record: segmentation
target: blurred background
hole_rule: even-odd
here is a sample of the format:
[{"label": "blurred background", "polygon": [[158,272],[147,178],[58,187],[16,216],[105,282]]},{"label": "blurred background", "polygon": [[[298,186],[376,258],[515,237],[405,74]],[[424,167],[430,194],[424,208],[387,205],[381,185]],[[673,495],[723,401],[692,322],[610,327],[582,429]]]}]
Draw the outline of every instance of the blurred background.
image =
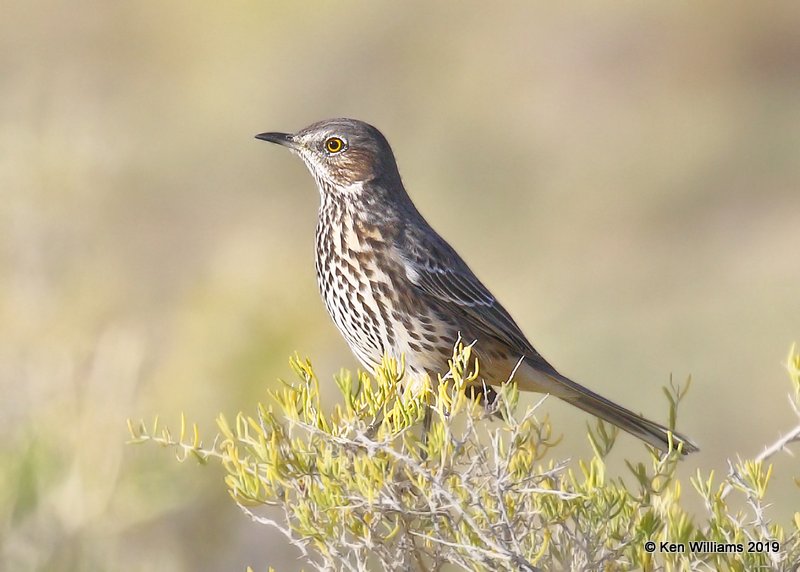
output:
[{"label": "blurred background", "polygon": [[[313,267],[313,236],[318,195],[300,160],[252,138],[264,130],[292,131],[323,118],[351,115],[381,128],[394,147],[406,185],[420,209],[505,304],[542,353],[563,372],[653,418],[667,419],[661,385],[693,376],[693,386],[680,412],[679,425],[703,450],[681,465],[685,477],[699,468],[727,473],[726,459],[755,454],[796,422],[785,398],[790,386],[783,364],[791,343],[800,339],[800,6],[797,2],[672,4],[594,3],[577,8],[560,3],[332,3],[14,0],[3,3],[0,42],[0,570],[206,571],[301,567],[284,540],[244,517],[228,498],[219,468],[175,463],[169,451],[127,444],[126,418],[160,418],[175,428],[183,411],[213,438],[215,415],[252,409],[278,377],[290,378],[287,358],[294,350],[311,357],[321,379],[357,365],[318,300]],[[562,456],[587,455],[586,415],[550,399],[545,408],[564,437]],[[791,479],[797,461],[779,456],[773,483],[776,516],[785,523],[800,500]],[[643,447],[623,436],[609,461],[612,473],[625,475],[623,458],[647,459]],[[697,503],[687,482],[685,501]]]}]

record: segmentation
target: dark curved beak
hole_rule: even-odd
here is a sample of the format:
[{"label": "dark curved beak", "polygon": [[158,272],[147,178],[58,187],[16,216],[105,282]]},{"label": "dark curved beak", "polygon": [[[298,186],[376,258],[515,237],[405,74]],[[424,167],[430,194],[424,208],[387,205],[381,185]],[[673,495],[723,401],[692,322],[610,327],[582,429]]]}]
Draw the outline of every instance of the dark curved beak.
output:
[{"label": "dark curved beak", "polygon": [[267,132],[256,135],[255,138],[291,148],[296,148],[296,142],[291,134],[276,132]]}]

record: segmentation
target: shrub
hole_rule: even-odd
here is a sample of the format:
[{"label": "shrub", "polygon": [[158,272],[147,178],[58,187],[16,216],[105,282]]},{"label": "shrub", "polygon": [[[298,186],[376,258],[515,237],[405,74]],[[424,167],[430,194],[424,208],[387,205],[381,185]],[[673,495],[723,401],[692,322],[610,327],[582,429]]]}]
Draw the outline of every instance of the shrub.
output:
[{"label": "shrub", "polygon": [[[632,479],[609,478],[604,459],[614,444],[616,429],[599,422],[589,433],[594,455],[574,465],[558,458],[552,424],[535,416],[538,405],[519,413],[517,388],[511,382],[502,387],[492,415],[502,420],[489,423],[485,407],[465,396],[465,387],[478,380],[478,366],[468,346],[456,346],[448,374],[414,394],[402,391],[403,366],[387,358],[375,376],[343,374],[335,379],[344,401],[328,409],[321,404],[319,384],[310,363],[296,357],[290,361],[298,380],[272,392],[270,404],[257,404],[255,415],[238,414],[232,423],[221,415],[218,420],[221,437],[205,448],[195,428],[189,433],[184,419],[177,437],[157,424],[130,426],[134,442],[154,442],[176,450],[181,460],[190,455],[202,462],[220,462],[227,472],[226,483],[234,502],[257,523],[277,528],[312,567],[321,570],[436,570],[448,562],[469,570],[796,570],[800,562],[800,512],[788,529],[770,521],[767,491],[773,468],[766,459],[800,436],[800,425],[757,458],[733,463],[726,479],[698,471],[690,483],[705,503],[706,516],[694,517],[680,505],[686,486],[675,476],[680,451],[663,454],[650,448],[649,462],[626,462]],[[800,355],[792,351],[789,361],[796,412],[800,401]],[[667,392],[672,424],[685,390],[672,385]],[[426,437],[420,426],[427,410],[433,417]],[[741,511],[731,508],[731,492],[744,500]]]}]

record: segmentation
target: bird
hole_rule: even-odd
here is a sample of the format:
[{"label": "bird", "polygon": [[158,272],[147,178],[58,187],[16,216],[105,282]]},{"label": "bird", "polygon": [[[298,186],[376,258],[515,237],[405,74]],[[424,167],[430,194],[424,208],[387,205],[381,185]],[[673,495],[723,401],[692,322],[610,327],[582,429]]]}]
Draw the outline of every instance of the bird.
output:
[{"label": "bird", "polygon": [[315,266],[319,291],[331,318],[362,366],[374,373],[386,355],[405,360],[405,377],[413,380],[446,372],[457,339],[471,342],[479,364],[486,399],[492,400],[497,394],[492,388],[513,378],[519,389],[553,395],[627,432],[659,450],[678,449],[684,454],[700,450],[691,439],[629,410],[561,374],[534,347],[512,317],[452,246],[433,229],[412,201],[403,184],[392,148],[383,134],[372,125],[355,119],[339,118],[317,122],[293,133],[267,132],[256,135],[257,139],[283,146],[301,158],[315,180],[320,196],[315,245]]}]

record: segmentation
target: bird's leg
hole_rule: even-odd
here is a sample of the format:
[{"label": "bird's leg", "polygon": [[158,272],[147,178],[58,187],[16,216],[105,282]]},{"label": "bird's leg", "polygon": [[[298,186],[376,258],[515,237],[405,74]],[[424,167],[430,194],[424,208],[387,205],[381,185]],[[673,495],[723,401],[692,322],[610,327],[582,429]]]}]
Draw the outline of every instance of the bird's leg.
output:
[{"label": "bird's leg", "polygon": [[383,409],[381,410],[371,423],[367,426],[366,435],[369,440],[374,440],[377,434],[378,430],[383,422],[385,417]]},{"label": "bird's leg", "polygon": [[482,403],[487,414],[494,416],[498,415],[498,409],[497,405],[498,394],[496,390],[491,386],[482,381],[480,385],[471,385],[465,388],[465,393],[468,398],[478,400]]},{"label": "bird's leg", "polygon": [[428,437],[432,424],[432,411],[430,407],[426,405],[425,415],[423,421],[423,446],[421,452],[421,458],[423,461],[427,459],[428,454],[427,450],[428,444]]}]

